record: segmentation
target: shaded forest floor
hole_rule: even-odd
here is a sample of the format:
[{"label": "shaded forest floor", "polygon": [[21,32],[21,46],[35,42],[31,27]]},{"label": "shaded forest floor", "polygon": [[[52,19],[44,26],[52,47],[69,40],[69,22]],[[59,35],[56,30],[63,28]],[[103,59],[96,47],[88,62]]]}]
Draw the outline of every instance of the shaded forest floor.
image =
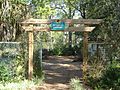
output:
[{"label": "shaded forest floor", "polygon": [[72,62],[75,58],[71,56],[49,56],[48,59],[44,60],[43,61],[43,68],[45,75],[45,82],[42,87],[41,90],[69,90],[70,88],[70,87],[69,83],[71,78],[77,78],[75,77],[82,78],[82,73],[81,66],[82,62]]}]

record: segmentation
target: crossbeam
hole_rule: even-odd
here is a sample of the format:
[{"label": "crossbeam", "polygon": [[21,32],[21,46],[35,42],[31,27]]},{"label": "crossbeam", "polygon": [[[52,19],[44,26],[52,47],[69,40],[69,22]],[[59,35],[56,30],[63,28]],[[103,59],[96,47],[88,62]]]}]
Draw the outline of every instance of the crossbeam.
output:
[{"label": "crossbeam", "polygon": [[[66,22],[64,23],[73,24],[71,23],[78,24],[85,24],[90,25],[95,24],[99,24],[103,21],[100,19],[63,19],[59,21],[61,21]],[[49,19],[51,20],[47,19],[34,19],[30,18],[32,19],[28,19],[22,22],[19,23],[24,24],[50,24],[52,22],[58,20],[56,19]]]},{"label": "crossbeam", "polygon": [[82,26],[76,27],[71,27],[67,28],[64,30],[52,30],[48,27],[43,27],[45,28],[41,27],[36,26],[32,27],[26,26],[28,27],[24,26],[23,25],[23,29],[26,31],[41,31],[39,32],[48,31],[55,31],[60,32],[58,31],[66,32],[70,32],[68,31],[73,32],[82,32],[87,31],[85,32],[90,32],[96,27],[86,27]]}]

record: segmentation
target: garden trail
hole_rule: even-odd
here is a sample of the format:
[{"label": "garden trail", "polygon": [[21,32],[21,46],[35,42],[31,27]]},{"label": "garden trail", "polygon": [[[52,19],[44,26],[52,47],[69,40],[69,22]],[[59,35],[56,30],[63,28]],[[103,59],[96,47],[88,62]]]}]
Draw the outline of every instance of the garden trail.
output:
[{"label": "garden trail", "polygon": [[79,77],[80,78],[82,77],[81,62],[72,62],[75,58],[71,56],[49,56],[48,59],[44,60],[43,61],[43,67],[45,75],[45,82],[42,87],[41,90],[69,90],[70,88],[70,87],[69,83],[71,78]]}]

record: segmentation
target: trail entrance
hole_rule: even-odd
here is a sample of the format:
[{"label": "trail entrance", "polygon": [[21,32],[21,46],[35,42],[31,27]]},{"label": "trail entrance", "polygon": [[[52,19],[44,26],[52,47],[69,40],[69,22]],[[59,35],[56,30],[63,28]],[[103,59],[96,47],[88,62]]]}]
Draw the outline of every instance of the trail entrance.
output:
[{"label": "trail entrance", "polygon": [[74,61],[74,57],[72,56],[49,56],[47,60],[46,58],[43,62],[43,67],[45,75],[45,82],[41,88],[43,88],[43,90],[69,90],[70,88],[69,81],[70,83],[71,78],[78,78],[82,77],[82,70],[81,68],[82,62],[72,62],[73,59]]},{"label": "trail entrance", "polygon": [[[84,36],[83,41],[83,64],[82,62],[83,66],[82,64],[83,68],[82,66],[83,75],[83,79],[85,82],[86,76],[87,67],[88,57],[88,33],[92,31],[95,27],[95,25],[99,24],[103,21],[100,19],[71,19],[59,20],[63,23],[59,23],[55,22],[58,20],[52,19],[54,20],[42,19],[28,19],[22,22],[19,23],[21,23],[24,30],[28,32],[29,42],[29,58],[28,63],[29,61],[28,70],[28,78],[31,79],[32,79],[33,73],[33,51],[34,47],[33,44],[34,42],[33,33],[37,31],[43,32],[46,31],[48,32],[51,31],[60,32],[58,31],[67,32],[83,32],[83,38]],[[52,29],[50,26],[52,23]],[[69,26],[66,26],[67,25]]]}]

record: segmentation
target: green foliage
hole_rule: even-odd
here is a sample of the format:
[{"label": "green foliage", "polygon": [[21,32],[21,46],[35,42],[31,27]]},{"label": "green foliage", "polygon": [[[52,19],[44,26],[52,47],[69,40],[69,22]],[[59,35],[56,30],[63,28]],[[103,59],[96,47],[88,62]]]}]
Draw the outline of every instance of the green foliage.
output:
[{"label": "green foliage", "polygon": [[[0,41],[14,41],[18,39],[19,35],[21,35],[21,33],[22,33],[20,29],[21,29],[18,23],[19,20],[24,19],[27,17],[27,14],[29,10],[28,7],[27,7],[25,2],[27,1],[25,0],[3,0],[2,2],[2,6],[3,6],[0,10],[0,17],[1,15],[0,20],[2,23],[1,30],[2,32],[0,37]],[[4,34],[4,30],[5,32],[7,34]]]},{"label": "green foliage", "polygon": [[119,90],[120,88],[120,68],[118,66],[118,62],[114,62],[110,65],[108,65],[108,68],[104,71],[102,76],[98,78],[89,78],[89,85],[95,89],[96,90],[101,90],[99,89],[106,90],[111,90],[109,89],[114,90]]},{"label": "green foliage", "polygon": [[83,86],[83,85],[78,78],[73,78],[73,80],[72,78],[70,82],[71,90],[86,90]]},{"label": "green foliage", "polygon": [[68,45],[60,44],[57,43],[55,47],[53,48],[55,49],[53,49],[49,52],[53,55],[64,55],[68,56],[73,55],[78,55],[80,52],[81,54],[80,49],[82,48],[78,47],[80,48],[76,48],[76,46],[69,48]]},{"label": "green foliage", "polygon": [[34,76],[40,78],[44,77],[43,76],[42,62],[41,58],[42,59],[41,57],[40,59],[40,52],[39,54],[40,50],[41,49],[39,49],[35,51],[34,56],[34,67],[33,65],[34,69],[33,73],[34,71]]},{"label": "green foliage", "polygon": [[120,88],[120,68],[116,67],[118,65],[115,65],[119,63],[118,62],[116,63],[116,62],[111,65],[107,67],[109,68],[104,72],[103,76],[100,78],[101,82],[100,80],[100,85],[102,88],[115,90],[119,90]]},{"label": "green foliage", "polygon": [[74,47],[70,48],[69,47],[65,47],[62,52],[62,55],[69,55],[67,56],[71,55],[75,55],[75,51]]},{"label": "green foliage", "polygon": [[50,7],[50,2],[51,4],[50,0],[32,0],[32,2],[30,3],[32,3],[34,7],[33,8],[35,9],[32,14],[34,18],[35,17],[44,19],[49,18],[49,16],[53,15],[55,12],[55,10]]},{"label": "green foliage", "polygon": [[[12,87],[17,87],[14,89],[18,88],[17,89],[24,90],[22,88],[30,87],[31,89],[31,82],[32,82],[33,83],[34,81],[35,86],[37,84],[41,84],[43,79],[44,79],[41,66],[39,65],[41,64],[38,52],[36,50],[35,59],[36,59],[34,63],[34,76],[32,80],[32,81],[30,82],[29,82],[24,79],[29,76],[25,76],[25,75],[28,71],[29,70],[25,67],[29,67],[28,66],[27,62],[28,58],[26,54],[27,52],[26,47],[26,43],[22,44],[16,45],[8,43],[7,44],[5,43],[6,44],[2,43],[0,47],[1,47],[0,54],[0,85],[3,85],[0,88],[0,90],[1,90],[2,87],[6,89],[4,90],[11,90]],[[22,86],[20,85],[24,85],[23,84],[27,86]],[[25,81],[21,81],[24,80],[25,80]],[[22,46],[20,45],[24,45]],[[24,89],[25,90],[27,89]]]},{"label": "green foliage", "polygon": [[10,70],[8,70],[9,68],[5,66],[7,65],[3,62],[0,62],[0,81],[7,81],[11,79],[9,77],[11,76],[8,71]]},{"label": "green foliage", "polygon": [[52,51],[53,55],[62,55],[62,50],[63,52],[64,47],[63,43],[58,42],[59,43],[57,43],[54,45],[54,49]]},{"label": "green foliage", "polygon": [[92,77],[92,78],[96,79],[102,76],[103,72],[104,71],[106,67],[105,68],[106,62],[107,61],[102,60],[104,59],[99,58],[96,56],[92,56],[92,58],[90,58],[89,63],[90,68],[89,69],[88,73],[88,77]]},{"label": "green foliage", "polygon": [[4,83],[4,82],[9,81],[9,82],[13,81],[17,81],[21,80],[25,78],[25,67],[23,56],[21,52],[20,44],[18,42],[17,44],[9,43],[5,44],[7,43],[3,43],[1,44],[0,45],[0,53],[1,51],[0,60],[0,81]]},{"label": "green foliage", "polygon": [[46,18],[45,19],[49,17],[50,15],[54,14],[55,11],[51,9],[50,5],[45,5],[45,7],[40,7],[42,6],[37,7],[37,11],[36,14],[42,18]]},{"label": "green foliage", "polygon": [[9,81],[18,81],[24,79],[24,68],[23,64],[24,66],[23,61],[21,57],[22,56],[17,56],[16,58],[12,60],[12,57],[11,59],[9,58],[11,60],[7,61],[9,60],[2,60],[0,63],[0,81],[4,82]]},{"label": "green foliage", "polygon": [[42,62],[42,45],[41,36],[40,38],[41,34],[40,33],[36,33],[36,35],[34,35],[35,39],[34,49],[33,62],[33,73],[35,78],[42,78],[43,76]]},{"label": "green foliage", "polygon": [[[34,81],[22,80],[24,81],[16,82],[6,82],[5,84],[1,83],[0,84],[0,90],[26,90],[30,89],[31,90],[36,89],[36,85],[37,85]],[[40,84],[40,83],[39,82],[39,84]]]},{"label": "green foliage", "polygon": [[53,55],[59,55],[57,56],[62,55],[62,52],[63,48],[59,47],[55,47],[54,49],[50,50],[50,54]]},{"label": "green foliage", "polygon": [[117,57],[119,57],[119,54],[118,54],[120,45],[118,41],[120,37],[120,36],[119,32],[120,28],[119,29],[120,25],[117,23],[120,23],[119,16],[120,16],[119,7],[120,9],[119,4],[119,0],[105,0],[107,1],[103,0],[96,0],[93,2],[92,0],[88,0],[91,2],[88,5],[87,12],[86,12],[88,16],[88,18],[90,18],[97,19],[95,18],[103,19],[104,21],[97,29],[96,27],[96,31],[95,29],[90,36],[91,37],[95,37],[93,40],[96,40],[97,36],[100,36],[102,40],[102,42],[104,42],[108,44],[109,45],[105,45],[106,49],[106,54],[109,59],[109,60],[113,60]]}]

